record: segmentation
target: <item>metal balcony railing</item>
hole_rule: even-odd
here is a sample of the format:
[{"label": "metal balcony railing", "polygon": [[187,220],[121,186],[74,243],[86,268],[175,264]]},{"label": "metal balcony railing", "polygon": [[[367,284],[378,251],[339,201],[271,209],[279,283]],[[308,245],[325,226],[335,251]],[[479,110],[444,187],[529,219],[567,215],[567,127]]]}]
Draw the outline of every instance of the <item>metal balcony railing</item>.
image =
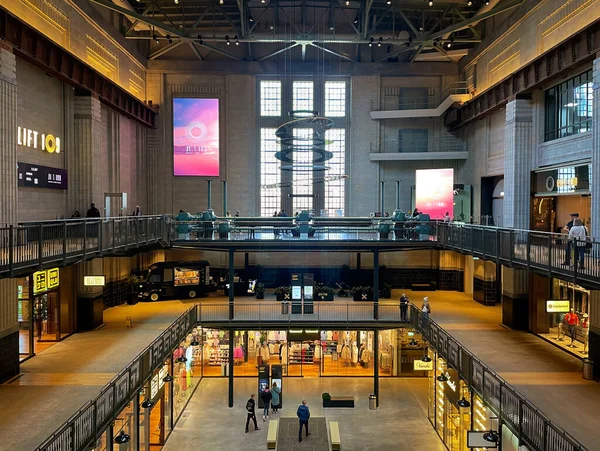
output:
[{"label": "metal balcony railing", "polygon": [[25,222],[14,226],[0,227],[0,276],[10,275],[16,271],[28,268],[54,264],[64,264],[72,260],[98,257],[119,251],[142,247],[164,241],[166,237],[166,218],[162,216],[138,216],[140,217],[89,218],[34,222]]},{"label": "metal balcony railing", "polygon": [[457,370],[461,378],[469,383],[470,389],[476,392],[483,400],[486,406],[492,409],[501,421],[509,425],[511,429],[518,432],[519,445],[524,445],[532,451],[570,451],[587,450],[584,446],[564,430],[549,420],[547,416],[458,341],[434,321],[420,311],[415,305],[411,305],[411,323],[416,330],[421,333],[435,351],[452,367]]},{"label": "metal balcony railing", "polygon": [[432,109],[436,108],[451,95],[461,95],[469,93],[466,81],[450,82],[441,90],[429,87],[426,95],[419,95],[415,96],[405,91],[400,87],[391,87],[385,88],[382,104],[379,107],[376,100],[371,102],[371,111],[411,110]]},{"label": "metal balcony railing", "polygon": [[463,152],[467,151],[467,146],[466,142],[457,138],[445,138],[440,140],[429,139],[425,140],[408,140],[404,141],[394,140],[387,140],[380,142],[371,142],[370,153],[405,153],[428,152]]}]

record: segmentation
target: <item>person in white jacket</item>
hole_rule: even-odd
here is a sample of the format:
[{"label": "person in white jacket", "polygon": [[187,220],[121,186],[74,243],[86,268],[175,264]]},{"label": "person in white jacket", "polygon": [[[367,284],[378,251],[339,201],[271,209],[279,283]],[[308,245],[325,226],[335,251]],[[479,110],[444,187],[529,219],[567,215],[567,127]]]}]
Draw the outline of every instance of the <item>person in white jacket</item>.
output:
[{"label": "person in white jacket", "polygon": [[584,270],[584,260],[586,247],[587,235],[586,229],[583,225],[582,219],[576,218],[573,223],[573,227],[569,231],[569,237],[576,240],[575,243],[575,261],[579,256],[579,268]]}]

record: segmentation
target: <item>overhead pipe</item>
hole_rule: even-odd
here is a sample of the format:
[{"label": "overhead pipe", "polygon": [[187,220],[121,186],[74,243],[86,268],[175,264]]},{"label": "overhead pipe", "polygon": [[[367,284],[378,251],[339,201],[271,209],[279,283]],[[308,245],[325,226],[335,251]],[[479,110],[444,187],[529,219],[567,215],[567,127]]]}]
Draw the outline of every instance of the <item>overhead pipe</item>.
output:
[{"label": "overhead pipe", "polygon": [[227,195],[227,181],[225,180],[223,180],[223,210],[222,215],[225,216],[226,216],[227,210],[227,200],[228,202]]},{"label": "overhead pipe", "polygon": [[384,201],[384,187],[385,181],[381,181],[380,183],[381,185],[381,191],[380,198],[381,202],[380,211],[382,218],[384,215],[385,204]]},{"label": "overhead pipe", "polygon": [[211,209],[211,196],[212,182],[211,180],[207,180],[208,186],[207,204],[207,209]]},{"label": "overhead pipe", "polygon": [[395,209],[398,210],[400,209],[400,180],[396,181],[396,205]]}]

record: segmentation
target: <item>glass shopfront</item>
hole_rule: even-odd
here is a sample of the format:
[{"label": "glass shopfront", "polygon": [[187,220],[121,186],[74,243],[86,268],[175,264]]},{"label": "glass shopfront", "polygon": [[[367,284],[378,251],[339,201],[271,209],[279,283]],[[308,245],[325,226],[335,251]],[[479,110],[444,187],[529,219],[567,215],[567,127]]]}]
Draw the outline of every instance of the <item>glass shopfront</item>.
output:
[{"label": "glass shopfront", "polygon": [[175,422],[178,420],[185,407],[191,398],[202,377],[202,362],[203,348],[200,340],[202,335],[202,331],[200,327],[196,327],[176,349],[173,353],[173,417]]},{"label": "glass shopfront", "polygon": [[548,332],[538,334],[568,351],[580,357],[588,357],[589,331],[590,291],[578,285],[555,278],[552,279],[551,298],[546,301],[546,310],[548,317]]}]

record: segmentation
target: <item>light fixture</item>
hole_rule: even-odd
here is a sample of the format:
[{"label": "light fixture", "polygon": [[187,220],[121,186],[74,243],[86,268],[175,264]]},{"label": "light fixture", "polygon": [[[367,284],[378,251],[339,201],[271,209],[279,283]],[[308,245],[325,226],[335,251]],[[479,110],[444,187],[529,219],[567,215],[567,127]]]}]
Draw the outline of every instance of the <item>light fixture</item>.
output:
[{"label": "light fixture", "polygon": [[142,402],[141,406],[146,409],[151,408],[155,406],[155,402],[154,401],[150,399],[147,399]]},{"label": "light fixture", "polygon": [[224,0],[219,0],[219,4],[222,5],[224,4]]},{"label": "light fixture", "polygon": [[469,5],[467,6],[472,6],[472,2],[473,1],[469,0],[467,4]]},{"label": "light fixture", "polygon": [[391,0],[387,0],[386,3],[387,5],[391,5],[392,3],[392,1]]},{"label": "light fixture", "polygon": [[166,35],[166,39],[170,42],[168,43],[172,43],[172,39],[171,39],[170,35]]},{"label": "light fixture", "polygon": [[378,40],[378,47],[381,47],[383,40],[383,39],[381,36]]},{"label": "light fixture", "polygon": [[162,382],[169,383],[167,382],[172,382],[174,379],[171,375],[167,374],[162,380],[164,381]]},{"label": "light fixture", "polygon": [[203,43],[202,36],[200,35],[198,35],[197,39],[200,45],[204,44]]},{"label": "light fixture", "polygon": [[253,22],[253,19],[251,15],[249,17],[249,22]]},{"label": "light fixture", "polygon": [[354,24],[357,24],[358,22],[358,18],[357,16],[354,20]]},{"label": "light fixture", "polygon": [[274,25],[269,25],[270,30],[274,30]]},{"label": "light fixture", "polygon": [[574,107],[578,106],[578,103],[576,103],[570,102],[572,103],[568,103],[563,106],[567,107]]},{"label": "light fixture", "polygon": [[485,3],[486,7],[487,6],[490,4],[489,0],[486,0]]},{"label": "light fixture", "polygon": [[176,5],[179,4],[179,0],[174,0],[174,2]]},{"label": "light fixture", "polygon": [[374,39],[372,36],[369,41],[369,47],[372,47]]},{"label": "light fixture", "polygon": [[449,379],[444,375],[446,374],[442,374],[437,377],[437,380],[441,382],[445,382]]},{"label": "light fixture", "polygon": [[225,36],[226,41],[226,45],[230,46],[228,45],[230,45],[230,40],[228,35]]},{"label": "light fixture", "polygon": [[459,407],[463,408],[467,408],[471,406],[471,403],[463,397],[463,398],[458,401],[457,404]]},{"label": "light fixture", "polygon": [[153,41],[154,39],[157,44],[159,43],[158,35],[157,37],[157,35],[153,35]]},{"label": "light fixture", "polygon": [[350,1],[348,0],[346,0],[345,4],[346,6],[350,6]]},{"label": "light fixture", "polygon": [[126,434],[124,430],[121,430],[118,435],[114,438],[114,443],[119,444],[125,444],[129,442],[131,438],[130,437],[128,434]]},{"label": "light fixture", "polygon": [[[195,337],[194,338],[191,342],[190,345],[193,346],[199,346],[200,344]],[[236,45],[240,44],[237,41],[237,35],[236,37]]]},{"label": "light fixture", "polygon": [[266,3],[266,0],[261,0],[261,3],[264,4]]},{"label": "light fixture", "polygon": [[433,0],[429,0],[428,4],[430,7],[433,6]]},{"label": "light fixture", "polygon": [[421,361],[426,362],[431,362],[432,360],[428,355],[424,355],[421,360]]},{"label": "light fixture", "polygon": [[496,443],[498,443],[499,439],[498,433],[496,431],[492,430],[489,431],[483,434],[483,439],[489,442]]},{"label": "light fixture", "polygon": [[452,41],[448,41],[450,42],[447,42],[447,47],[450,48],[452,47]]},{"label": "light fixture", "polygon": [[[187,358],[186,357],[182,355],[182,356],[176,359],[176,361],[180,363],[184,363],[187,362]],[[226,45],[230,45],[228,40],[228,44]]]},{"label": "light fixture", "polygon": [[235,45],[238,46],[239,46],[239,42],[238,37],[236,34],[234,37]]},{"label": "light fixture", "polygon": [[335,29],[336,28],[332,25],[329,26],[330,31],[334,31]]}]

